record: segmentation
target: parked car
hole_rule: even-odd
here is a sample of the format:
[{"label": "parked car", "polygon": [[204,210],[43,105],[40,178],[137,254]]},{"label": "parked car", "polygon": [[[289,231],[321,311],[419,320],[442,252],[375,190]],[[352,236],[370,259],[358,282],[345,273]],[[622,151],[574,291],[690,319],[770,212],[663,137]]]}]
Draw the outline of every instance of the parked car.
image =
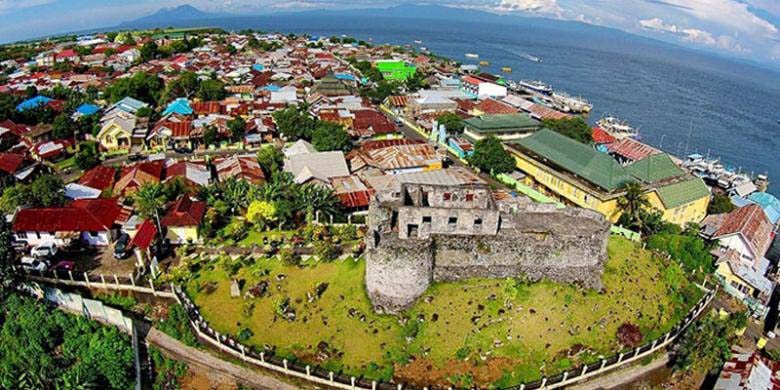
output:
[{"label": "parked car", "polygon": [[51,242],[47,242],[38,245],[32,248],[30,254],[35,257],[40,258],[50,258],[57,254],[59,249],[55,243]]},{"label": "parked car", "polygon": [[128,247],[130,240],[130,236],[126,233],[122,233],[117,240],[114,247],[114,257],[117,259],[123,259],[127,257],[128,253]]},{"label": "parked car", "polygon": [[176,146],[174,149],[175,152],[181,154],[188,154],[193,152],[193,150],[191,147],[185,146]]},{"label": "parked car", "polygon": [[24,256],[21,260],[21,268],[31,271],[37,271],[42,272],[48,270],[48,262],[42,259],[38,259],[34,257]]},{"label": "parked car", "polygon": [[75,262],[70,260],[64,260],[60,261],[51,268],[52,271],[72,271],[75,265]]},{"label": "parked car", "polygon": [[128,156],[128,160],[131,161],[135,162],[136,161],[140,161],[145,159],[145,156],[139,153],[135,153]]}]

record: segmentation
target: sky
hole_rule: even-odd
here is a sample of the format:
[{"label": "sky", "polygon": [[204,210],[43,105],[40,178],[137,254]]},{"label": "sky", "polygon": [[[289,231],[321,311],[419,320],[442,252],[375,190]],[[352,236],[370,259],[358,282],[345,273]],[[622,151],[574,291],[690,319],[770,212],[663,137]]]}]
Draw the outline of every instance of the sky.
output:
[{"label": "sky", "polygon": [[[515,13],[523,15],[575,21],[613,28],[690,47],[712,51],[724,55],[748,59],[780,67],[780,0],[428,0],[420,3],[475,9],[502,14]],[[121,22],[150,14],[161,8],[189,4],[205,11],[247,14],[281,11],[393,6],[400,2],[385,0],[136,0],[130,2],[124,0],[0,0],[0,43],[72,31],[114,26]],[[406,3],[419,3],[412,0]]]}]

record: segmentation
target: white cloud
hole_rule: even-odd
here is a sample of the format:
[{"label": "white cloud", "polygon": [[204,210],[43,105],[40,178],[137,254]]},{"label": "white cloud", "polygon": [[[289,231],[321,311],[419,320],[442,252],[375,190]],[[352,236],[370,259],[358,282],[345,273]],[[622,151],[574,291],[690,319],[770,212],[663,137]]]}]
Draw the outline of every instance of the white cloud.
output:
[{"label": "white cloud", "polygon": [[495,10],[504,12],[517,11],[537,13],[544,14],[559,15],[562,11],[561,7],[558,5],[557,0],[501,0],[498,6],[495,7]]},{"label": "white cloud", "polygon": [[640,20],[640,25],[647,29],[660,31],[665,32],[677,33],[679,30],[677,26],[672,24],[666,24],[662,19],[658,18],[654,18],[652,19]]},{"label": "white cloud", "polygon": [[732,31],[741,31],[759,34],[768,34],[766,35],[778,34],[778,28],[771,23],[759,17],[755,14],[751,12],[747,4],[738,0],[664,0],[665,3],[676,6],[682,12],[694,16],[703,21],[719,25]]},{"label": "white cloud", "polygon": [[717,42],[712,33],[703,30],[692,28],[689,28],[680,30],[681,34],[683,34],[683,40],[708,45],[715,45]]},{"label": "white cloud", "polygon": [[52,3],[57,0],[0,0],[0,12],[8,12],[31,7],[43,5],[47,4]]}]

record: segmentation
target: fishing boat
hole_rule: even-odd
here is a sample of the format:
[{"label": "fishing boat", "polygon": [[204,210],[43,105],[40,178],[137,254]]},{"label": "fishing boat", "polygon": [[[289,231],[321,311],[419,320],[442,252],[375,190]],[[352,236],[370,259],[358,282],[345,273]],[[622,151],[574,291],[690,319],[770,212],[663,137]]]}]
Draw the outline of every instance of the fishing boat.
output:
[{"label": "fishing boat", "polygon": [[520,55],[521,57],[526,59],[532,62],[541,63],[542,61],[539,57],[533,56],[529,54],[525,53],[524,53]]},{"label": "fishing boat", "polygon": [[475,59],[479,58],[479,55],[474,53],[466,53],[465,56],[466,58],[470,58]]},{"label": "fishing boat", "polygon": [[618,139],[627,138],[639,138],[639,131],[630,125],[627,121],[619,119],[613,116],[605,116],[595,123],[599,126],[598,127],[605,131],[609,134]]},{"label": "fishing boat", "polygon": [[574,97],[562,92],[552,92],[552,99],[554,103],[561,111],[566,112],[585,113],[589,113],[593,105],[583,98],[581,97]]},{"label": "fishing boat", "polygon": [[482,66],[488,66],[490,65],[489,61],[483,60],[478,63]]},{"label": "fishing boat", "polygon": [[501,68],[501,71],[505,73],[510,73],[512,72],[512,68],[507,66]]},{"label": "fishing boat", "polygon": [[525,80],[521,80],[519,83],[520,87],[530,93],[538,93],[548,95],[552,93],[552,87],[538,80],[534,81]]},{"label": "fishing boat", "polygon": [[414,43],[418,45],[422,44],[423,42],[420,40],[414,40]]}]

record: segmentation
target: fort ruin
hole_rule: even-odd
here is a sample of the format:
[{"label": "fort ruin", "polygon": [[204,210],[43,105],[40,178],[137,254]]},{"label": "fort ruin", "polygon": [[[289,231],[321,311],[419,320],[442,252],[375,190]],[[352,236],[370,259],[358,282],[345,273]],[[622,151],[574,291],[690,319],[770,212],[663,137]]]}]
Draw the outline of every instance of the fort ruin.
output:
[{"label": "fort ruin", "polygon": [[424,294],[432,282],[460,280],[470,278],[496,278],[523,277],[536,281],[546,278],[557,282],[574,283],[584,288],[602,289],[601,276],[606,259],[610,224],[601,214],[585,209],[558,209],[549,204],[536,204],[523,197],[513,197],[506,194],[500,199],[484,183],[478,182],[456,185],[401,182],[399,191],[380,192],[374,196],[369,206],[365,279],[367,291],[376,311],[395,313],[410,307]]}]

